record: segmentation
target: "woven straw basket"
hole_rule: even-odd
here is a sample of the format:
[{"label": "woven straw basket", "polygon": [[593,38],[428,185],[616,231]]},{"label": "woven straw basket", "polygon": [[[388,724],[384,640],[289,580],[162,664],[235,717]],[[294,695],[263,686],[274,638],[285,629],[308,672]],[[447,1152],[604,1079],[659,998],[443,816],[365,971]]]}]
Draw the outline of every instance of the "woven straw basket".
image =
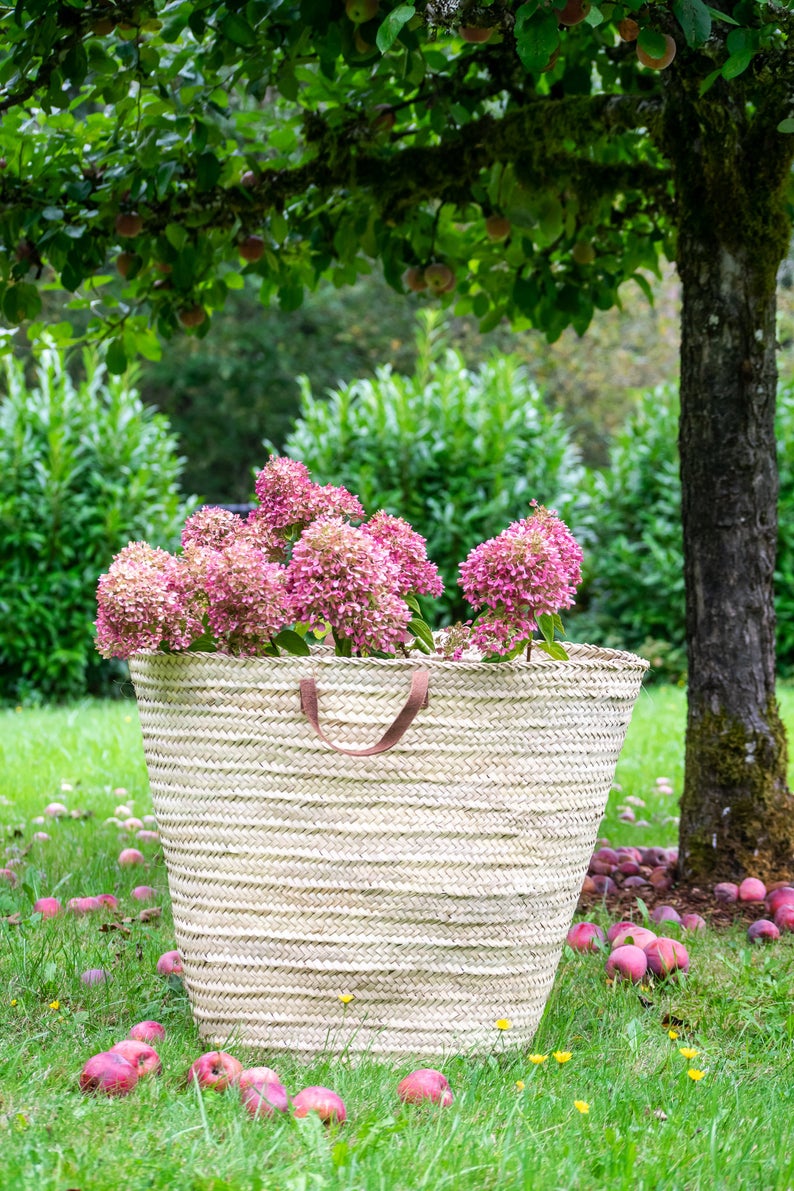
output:
[{"label": "woven straw basket", "polygon": [[[218,1047],[233,1040],[261,1051],[288,1051],[305,1056],[331,1051],[426,1055],[485,1052],[500,1044],[529,1044],[550,990],[647,662],[628,653],[570,645],[568,662],[556,662],[536,650],[530,661],[492,664],[421,657],[408,660],[342,659],[328,656],[237,659],[215,654],[137,654],[129,662],[139,704],[150,782],[168,870],[177,943],[183,957],[186,988],[203,1038]],[[500,1035],[496,1020],[510,1019],[512,1031]]]}]

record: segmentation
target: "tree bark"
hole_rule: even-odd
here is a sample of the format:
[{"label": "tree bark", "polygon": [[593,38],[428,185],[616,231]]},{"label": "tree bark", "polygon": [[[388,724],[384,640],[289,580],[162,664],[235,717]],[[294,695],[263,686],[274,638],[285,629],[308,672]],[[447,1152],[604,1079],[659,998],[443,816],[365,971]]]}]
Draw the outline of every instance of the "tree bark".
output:
[{"label": "tree bark", "polygon": [[[680,443],[688,664],[688,706],[685,776],[680,825],[679,868],[681,878],[695,884],[753,874],[768,880],[790,877],[794,871],[794,798],[787,787],[787,745],[775,695],[774,571],[777,535],[777,469],[774,419],[776,394],[776,273],[787,246],[789,229],[781,199],[783,180],[790,167],[790,150],[768,137],[780,159],[759,172],[758,133],[744,111],[726,112],[717,99],[695,104],[690,98],[686,116],[678,104],[674,166],[679,215],[677,262],[683,286]],[[733,133],[726,144],[725,127],[732,122]]]}]

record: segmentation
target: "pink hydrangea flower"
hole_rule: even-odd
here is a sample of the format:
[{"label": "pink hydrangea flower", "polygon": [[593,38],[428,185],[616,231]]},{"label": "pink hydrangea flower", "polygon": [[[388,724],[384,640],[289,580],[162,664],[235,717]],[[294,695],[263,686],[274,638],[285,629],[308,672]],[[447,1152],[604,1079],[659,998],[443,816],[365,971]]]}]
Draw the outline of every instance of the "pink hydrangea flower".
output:
[{"label": "pink hydrangea flower", "polygon": [[217,640],[218,651],[238,655],[260,655],[273,636],[291,622],[292,616],[286,596],[284,567],[270,561],[267,553],[249,542],[233,541],[225,550],[205,551],[197,561],[207,602],[207,621]]},{"label": "pink hydrangea flower", "polygon": [[443,584],[437,567],[427,556],[425,539],[413,529],[407,521],[379,510],[361,530],[385,548],[398,567],[401,593],[425,594],[437,597],[443,593]]},{"label": "pink hydrangea flower", "polygon": [[312,481],[307,466],[301,462],[283,457],[271,456],[265,467],[256,477],[255,488],[260,507],[257,514],[273,532],[282,536],[297,533],[306,525],[320,517],[343,517],[363,520],[364,510],[357,498],[342,487],[322,486]]},{"label": "pink hydrangea flower", "polygon": [[245,523],[242,518],[231,512],[218,507],[208,506],[200,509],[188,518],[182,531],[181,540],[183,548],[191,544],[212,549],[221,549],[236,539]]},{"label": "pink hydrangea flower", "polygon": [[201,622],[197,619],[186,574],[179,561],[164,550],[151,547],[147,542],[128,543],[114,559],[107,573],[100,576],[97,594],[98,611],[96,647],[102,656],[126,658],[138,650],[155,650],[164,645],[173,649],[185,649],[201,631]]},{"label": "pink hydrangea flower", "polygon": [[461,659],[463,655],[472,645],[472,627],[470,621],[464,622],[458,622],[446,627],[436,634],[436,654],[448,660],[456,661]]},{"label": "pink hydrangea flower", "polygon": [[460,582],[469,603],[484,614],[473,627],[473,644],[487,651],[504,655],[521,642],[531,637],[540,615],[554,613],[573,605],[576,587],[581,579],[582,551],[565,524],[551,511],[533,502],[535,510],[532,516],[512,524],[499,535],[474,548],[460,567]]},{"label": "pink hydrangea flower", "polygon": [[337,641],[347,639],[359,653],[390,652],[407,640],[406,627],[412,613],[401,597],[398,567],[385,549],[361,529],[349,525],[340,517],[318,519],[307,527],[294,547],[291,560],[287,568],[287,587],[296,619],[319,631],[330,623]]}]

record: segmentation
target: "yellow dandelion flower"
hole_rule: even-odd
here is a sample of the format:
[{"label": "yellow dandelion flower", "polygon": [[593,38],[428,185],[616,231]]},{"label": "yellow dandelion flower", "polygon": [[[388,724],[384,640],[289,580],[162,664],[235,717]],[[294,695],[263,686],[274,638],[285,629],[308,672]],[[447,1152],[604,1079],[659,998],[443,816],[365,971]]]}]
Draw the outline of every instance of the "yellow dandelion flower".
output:
[{"label": "yellow dandelion flower", "polygon": [[537,1054],[530,1054],[527,1059],[533,1064],[537,1065],[547,1062],[548,1055],[535,1053]]},{"label": "yellow dandelion flower", "polygon": [[690,1079],[694,1081],[699,1081],[704,1077],[705,1073],[704,1071],[692,1068],[690,1068],[687,1073]]},{"label": "yellow dandelion flower", "polygon": [[553,1051],[553,1056],[558,1063],[562,1064],[568,1062],[572,1057],[572,1052],[568,1051]]},{"label": "yellow dandelion flower", "polygon": [[127,715],[123,718],[125,723],[130,723],[132,719],[131,715]]},{"label": "yellow dandelion flower", "polygon": [[496,1028],[503,1032],[512,1028],[512,1023],[509,1019],[505,1018],[499,1018],[495,1023]]},{"label": "yellow dandelion flower", "polygon": [[342,1004],[346,1006],[354,1000],[354,995],[346,993],[338,993],[338,999]]},{"label": "yellow dandelion flower", "polygon": [[679,1052],[684,1058],[689,1059],[693,1059],[699,1054],[699,1050],[689,1047],[680,1047]]},{"label": "yellow dandelion flower", "polygon": [[19,1001],[15,998],[14,998],[10,1000],[10,1005],[13,1007],[17,1006],[18,1002]]},{"label": "yellow dandelion flower", "polygon": [[517,1080],[515,1085],[517,1090],[520,1092],[524,1090],[525,1086],[525,1083],[522,1079]]},{"label": "yellow dandelion flower", "polygon": [[60,1001],[56,999],[49,1003],[49,1008],[54,1011],[60,1010]]},{"label": "yellow dandelion flower", "polygon": [[678,1039],[679,1035],[677,1031],[671,1028],[668,1032],[668,1037],[672,1040]]},{"label": "yellow dandelion flower", "polygon": [[579,1112],[584,1115],[589,1114],[589,1103],[582,1100],[575,1100],[574,1105]]}]

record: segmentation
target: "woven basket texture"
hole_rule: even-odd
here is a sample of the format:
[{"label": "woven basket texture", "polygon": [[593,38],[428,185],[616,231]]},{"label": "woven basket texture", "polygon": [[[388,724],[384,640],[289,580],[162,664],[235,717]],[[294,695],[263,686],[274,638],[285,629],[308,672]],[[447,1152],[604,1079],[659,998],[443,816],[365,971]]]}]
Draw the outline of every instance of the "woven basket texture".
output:
[{"label": "woven basket texture", "polygon": [[[570,644],[568,662],[554,661],[536,650],[531,660],[495,664],[437,659],[233,658],[216,654],[137,654],[129,662],[139,706],[152,794],[168,871],[176,940],[184,961],[185,984],[202,1037],[214,1047],[240,1043],[262,1052],[289,1051],[306,1057],[332,1052],[427,1056],[488,1052],[497,1046],[530,1044],[541,1017],[584,877],[646,662],[628,653]],[[340,756],[314,734],[300,708],[299,681],[316,679],[322,727],[333,742],[360,749],[374,744],[405,702],[413,669],[430,668],[429,700],[396,746],[375,757]],[[509,1019],[511,1031],[499,1033],[498,1019]]]}]

